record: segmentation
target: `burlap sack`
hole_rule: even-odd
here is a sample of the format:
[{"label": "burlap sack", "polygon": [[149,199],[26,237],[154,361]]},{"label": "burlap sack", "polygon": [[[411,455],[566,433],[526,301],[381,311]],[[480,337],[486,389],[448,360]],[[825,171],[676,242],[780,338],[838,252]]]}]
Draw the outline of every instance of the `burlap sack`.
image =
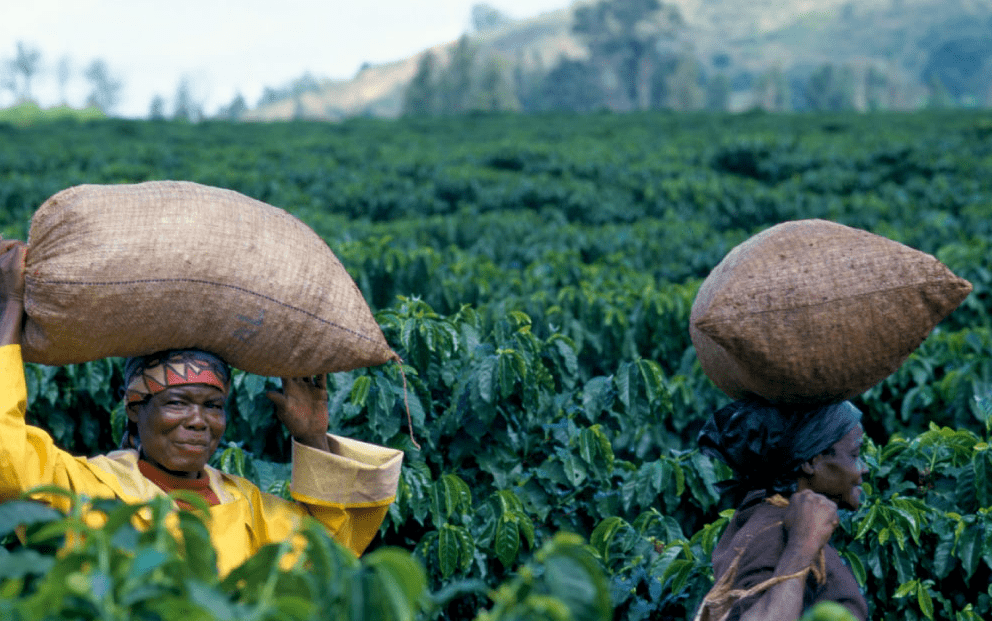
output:
[{"label": "burlap sack", "polygon": [[25,360],[53,365],[76,363],[111,356],[142,355],[169,348],[199,348],[216,353],[239,369],[266,376],[307,376],[379,364],[398,357],[388,346],[357,286],[325,243],[306,225],[284,211],[232,191],[185,182],[163,181],[111,186],[82,185],[62,191],[45,202],[33,216],[28,241],[25,302],[27,317],[21,346]]},{"label": "burlap sack", "polygon": [[934,257],[877,235],[822,220],[805,220],[778,224],[735,247],[712,271],[700,288],[691,311],[690,334],[703,369],[719,388],[735,399],[754,394],[779,403],[822,403],[850,398],[870,388],[896,370],[945,316],[958,306],[971,291],[971,284],[955,275]]}]

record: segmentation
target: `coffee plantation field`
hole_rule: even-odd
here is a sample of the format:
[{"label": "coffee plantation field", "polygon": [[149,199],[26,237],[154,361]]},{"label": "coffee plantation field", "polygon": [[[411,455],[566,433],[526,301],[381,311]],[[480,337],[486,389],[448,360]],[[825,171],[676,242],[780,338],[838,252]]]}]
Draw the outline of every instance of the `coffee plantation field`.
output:
[{"label": "coffee plantation field", "polygon": [[[31,214],[47,197],[69,186],[179,179],[229,188],[286,209],[310,225],[325,239],[355,279],[403,363],[331,375],[331,431],[406,451],[398,497],[376,541],[359,563],[345,557],[322,534],[307,530],[309,564],[282,571],[273,562],[275,550],[251,559],[235,579],[218,577],[205,556],[126,529],[87,532],[87,548],[68,558],[53,554],[52,534],[87,528],[76,520],[11,503],[0,506],[0,610],[16,618],[165,619],[177,605],[195,618],[600,619],[689,619],[713,580],[708,557],[733,509],[716,489],[730,471],[696,451],[695,436],[710,412],[730,401],[701,372],[688,336],[688,316],[701,279],[733,246],[776,222],[821,217],[870,231],[935,255],[975,288],[894,375],[854,400],[865,413],[867,477],[861,509],[844,513],[833,541],[865,590],[873,619],[992,619],[992,270],[992,113],[959,111],[907,114],[768,115],[632,114],[471,116],[401,121],[358,119],[341,123],[229,124],[99,120],[0,125],[0,235],[26,239]],[[114,448],[124,425],[120,406],[121,360],[102,360],[60,368],[28,365],[29,416],[67,449],[87,456]],[[236,372],[226,437],[215,464],[285,495],[289,441],[264,395],[276,380]],[[203,537],[194,513],[184,513],[188,538]],[[11,534],[19,523],[37,532],[23,545]],[[132,578],[139,569],[150,577],[145,591]]]}]

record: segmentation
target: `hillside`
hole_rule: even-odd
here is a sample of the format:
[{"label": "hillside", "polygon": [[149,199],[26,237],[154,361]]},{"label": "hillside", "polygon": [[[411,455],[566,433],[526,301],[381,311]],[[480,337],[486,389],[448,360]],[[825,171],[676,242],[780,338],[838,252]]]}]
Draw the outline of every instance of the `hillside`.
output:
[{"label": "hillside", "polygon": [[[676,39],[658,45],[675,53],[696,58],[703,78],[720,74],[728,77],[731,87],[731,108],[757,106],[759,82],[770,72],[780,72],[791,86],[792,98],[816,69],[828,64],[848,68],[858,81],[853,105],[861,110],[869,106],[865,85],[883,75],[887,108],[913,108],[924,104],[936,79],[950,96],[967,105],[987,105],[992,95],[983,85],[992,81],[992,0],[826,0],[672,0],[685,22]],[[403,94],[424,54],[432,52],[443,66],[457,42],[443,42],[412,57],[363,68],[353,79],[322,82],[320,88],[259,107],[245,115],[250,120],[288,119],[298,117],[336,120],[352,116],[397,117],[401,112]],[[548,71],[563,58],[580,59],[588,55],[584,42],[571,31],[575,9],[590,2],[580,0],[565,8],[530,19],[514,21],[494,30],[469,34],[483,56],[500,58],[509,71],[521,65],[524,71]]]},{"label": "hillside", "polygon": [[[413,77],[423,54],[433,53],[444,62],[457,41],[449,41],[433,46],[414,56],[388,63],[365,67],[349,80],[336,80],[323,83],[321,90],[302,94],[299,104],[292,97],[251,111],[245,116],[249,120],[267,120],[288,119],[301,112],[304,117],[336,120],[352,116],[372,116],[392,118],[400,115],[404,89]],[[531,63],[536,53],[545,65],[551,65],[562,55],[570,57],[583,55],[583,48],[570,32],[572,9],[561,9],[531,19],[516,21],[496,30],[471,34],[472,39],[482,47],[507,57],[521,56]]]}]

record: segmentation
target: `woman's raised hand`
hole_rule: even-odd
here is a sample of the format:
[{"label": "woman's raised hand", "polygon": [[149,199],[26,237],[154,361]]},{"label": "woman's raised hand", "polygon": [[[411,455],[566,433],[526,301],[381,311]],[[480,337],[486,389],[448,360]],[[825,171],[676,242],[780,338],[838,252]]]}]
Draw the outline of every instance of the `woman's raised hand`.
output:
[{"label": "woman's raised hand", "polygon": [[17,240],[0,240],[0,346],[19,343],[24,310],[24,294],[25,288],[24,267],[27,245]]},{"label": "woman's raised hand", "polygon": [[266,396],[274,403],[276,415],[298,442],[311,447],[327,451],[328,407],[328,397],[326,389],[326,376],[296,378],[282,378],[282,391],[269,391]]},{"label": "woman's raised hand", "polygon": [[0,240],[0,304],[5,303],[9,300],[23,302],[24,292],[24,264],[27,246],[24,242],[17,240]]},{"label": "woman's raised hand", "polygon": [[784,525],[788,532],[788,546],[813,558],[829,541],[835,528],[840,523],[836,504],[825,496],[807,489],[792,494],[784,519]]}]

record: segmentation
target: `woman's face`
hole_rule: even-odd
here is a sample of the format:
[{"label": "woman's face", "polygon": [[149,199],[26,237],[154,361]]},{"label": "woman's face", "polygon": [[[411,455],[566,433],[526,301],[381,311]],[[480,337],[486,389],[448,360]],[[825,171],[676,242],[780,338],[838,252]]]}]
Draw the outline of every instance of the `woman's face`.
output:
[{"label": "woman's face", "polygon": [[813,458],[810,462],[812,466],[812,474],[806,478],[806,487],[831,499],[841,508],[850,509],[857,509],[861,501],[861,485],[863,475],[867,473],[867,469],[860,457],[864,433],[861,425],[857,425],[837,442],[826,452]]},{"label": "woman's face", "polygon": [[173,475],[191,478],[197,477],[217,448],[226,427],[225,392],[214,386],[203,384],[188,384],[170,387],[154,395],[146,401],[130,405],[127,409],[129,419],[136,423],[144,457],[153,464]]}]

